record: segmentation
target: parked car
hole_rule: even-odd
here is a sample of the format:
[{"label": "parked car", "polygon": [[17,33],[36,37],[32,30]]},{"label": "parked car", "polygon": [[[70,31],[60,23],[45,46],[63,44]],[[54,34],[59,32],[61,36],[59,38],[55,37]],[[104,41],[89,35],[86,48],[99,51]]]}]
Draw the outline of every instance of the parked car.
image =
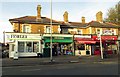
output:
[{"label": "parked car", "polygon": [[2,58],[4,58],[9,57],[9,53],[8,50],[2,50]]}]

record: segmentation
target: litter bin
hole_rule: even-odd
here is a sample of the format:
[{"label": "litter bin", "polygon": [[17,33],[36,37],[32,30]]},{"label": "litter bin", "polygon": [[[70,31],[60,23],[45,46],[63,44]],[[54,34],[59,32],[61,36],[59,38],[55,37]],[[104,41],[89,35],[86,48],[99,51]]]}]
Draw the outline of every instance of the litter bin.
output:
[{"label": "litter bin", "polygon": [[43,56],[46,57],[50,57],[50,48],[44,48],[43,51]]}]

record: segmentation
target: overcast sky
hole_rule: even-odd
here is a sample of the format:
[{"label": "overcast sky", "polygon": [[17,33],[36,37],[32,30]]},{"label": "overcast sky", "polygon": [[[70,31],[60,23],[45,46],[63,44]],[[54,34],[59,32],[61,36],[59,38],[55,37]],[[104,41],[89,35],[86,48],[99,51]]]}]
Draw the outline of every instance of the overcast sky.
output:
[{"label": "overcast sky", "polygon": [[[103,18],[105,18],[107,13],[107,10],[110,8],[115,6],[119,0],[102,0],[104,1],[100,0],[71,0],[67,1],[63,0],[52,0],[52,8],[53,6],[52,13],[53,19],[63,21],[63,13],[66,11],[68,11],[69,15],[69,21],[77,22],[81,22],[81,17],[84,16],[86,20],[86,22],[89,22],[93,20],[96,20],[96,17],[95,16],[98,11],[102,11],[103,13]],[[35,0],[37,1],[33,0],[1,0],[0,5],[0,42],[3,42],[3,31],[10,32],[12,31],[12,26],[8,20],[14,18],[25,16],[36,16],[37,14],[36,8],[39,3],[42,6],[41,15],[47,17],[51,18],[50,17],[50,0]]]}]

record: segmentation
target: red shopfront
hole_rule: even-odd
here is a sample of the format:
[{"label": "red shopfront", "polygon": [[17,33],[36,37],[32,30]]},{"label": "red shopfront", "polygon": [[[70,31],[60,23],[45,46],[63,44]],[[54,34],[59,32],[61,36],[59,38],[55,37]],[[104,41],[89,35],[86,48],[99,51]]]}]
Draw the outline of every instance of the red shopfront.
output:
[{"label": "red shopfront", "polygon": [[[108,54],[111,54],[116,53],[117,49],[117,43],[118,37],[115,35],[102,35],[101,37],[102,43],[102,47],[103,51],[107,51]],[[96,43],[93,47],[92,45],[92,51],[94,55],[100,55],[100,38],[98,36],[94,35],[93,34],[92,39],[95,39],[93,40],[97,42]]]},{"label": "red shopfront", "polygon": [[95,44],[96,44],[96,40],[95,42],[93,38],[91,38],[91,35],[74,35],[75,47],[75,55],[80,55],[81,52],[81,55],[91,55],[91,46]]}]

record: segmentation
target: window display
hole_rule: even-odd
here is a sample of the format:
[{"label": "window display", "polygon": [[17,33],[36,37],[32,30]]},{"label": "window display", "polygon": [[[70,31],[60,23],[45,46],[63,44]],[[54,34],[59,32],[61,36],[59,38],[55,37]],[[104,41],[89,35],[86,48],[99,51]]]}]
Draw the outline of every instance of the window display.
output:
[{"label": "window display", "polygon": [[85,44],[77,44],[76,47],[77,50],[85,50]]},{"label": "window display", "polygon": [[39,50],[39,43],[37,42],[33,42],[33,52],[38,52]]},{"label": "window display", "polygon": [[21,52],[38,52],[39,50],[39,42],[18,42],[18,51]]},{"label": "window display", "polygon": [[18,42],[18,52],[24,52],[24,49],[25,45],[24,47],[25,43],[23,42]]},{"label": "window display", "polygon": [[26,52],[32,52],[32,43],[30,42],[26,42],[27,46],[26,47]]}]

